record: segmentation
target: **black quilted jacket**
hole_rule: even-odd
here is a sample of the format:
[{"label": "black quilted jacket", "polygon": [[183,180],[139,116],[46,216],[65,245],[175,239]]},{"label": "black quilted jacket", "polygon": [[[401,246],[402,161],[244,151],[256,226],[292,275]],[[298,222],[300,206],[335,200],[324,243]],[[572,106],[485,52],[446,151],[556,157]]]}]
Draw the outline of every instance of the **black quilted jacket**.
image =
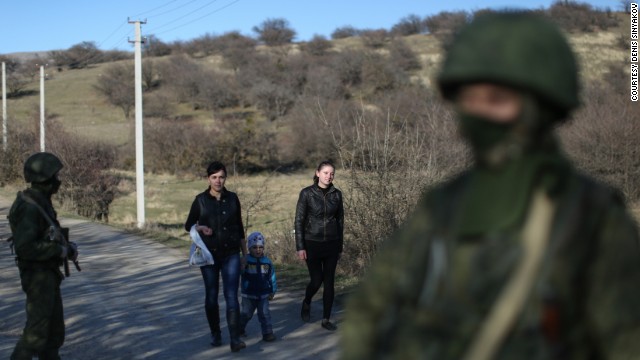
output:
[{"label": "black quilted jacket", "polygon": [[309,241],[320,242],[326,242],[339,241],[342,250],[344,222],[344,213],[342,195],[341,191],[332,186],[326,194],[315,184],[301,190],[296,208],[295,225],[296,250],[306,250],[305,242]]}]

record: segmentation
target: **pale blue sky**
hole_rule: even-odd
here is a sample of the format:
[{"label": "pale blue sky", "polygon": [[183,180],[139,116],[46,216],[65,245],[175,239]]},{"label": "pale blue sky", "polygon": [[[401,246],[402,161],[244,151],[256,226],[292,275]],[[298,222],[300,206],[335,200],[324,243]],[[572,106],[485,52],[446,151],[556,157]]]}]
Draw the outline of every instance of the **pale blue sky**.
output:
[{"label": "pale blue sky", "polygon": [[[127,23],[127,19],[148,21],[142,28],[143,36],[153,34],[165,42],[190,40],[208,34],[219,35],[236,30],[245,35],[254,36],[252,28],[270,18],[285,18],[297,33],[295,41],[309,40],[315,33],[329,38],[334,29],[348,25],[358,29],[390,28],[405,16],[412,14],[422,17],[444,11],[468,10],[472,11],[484,8],[547,8],[553,0],[508,1],[494,0],[425,1],[415,0],[325,0],[320,1],[300,0],[114,0],[104,1],[72,0],[51,1],[31,0],[17,0],[3,2],[0,26],[0,54],[65,49],[84,41],[94,41],[101,50],[119,49],[130,50],[131,46],[127,40],[133,38],[134,26]],[[586,2],[596,7],[619,10],[620,2],[616,0],[591,0]]]}]

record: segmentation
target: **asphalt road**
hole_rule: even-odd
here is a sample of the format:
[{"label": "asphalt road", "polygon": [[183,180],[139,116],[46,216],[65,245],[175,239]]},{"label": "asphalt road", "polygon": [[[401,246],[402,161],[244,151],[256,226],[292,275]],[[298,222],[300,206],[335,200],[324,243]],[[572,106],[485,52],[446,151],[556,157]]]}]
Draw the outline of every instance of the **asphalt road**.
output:
[{"label": "asphalt road", "polygon": [[[248,347],[237,353],[230,353],[223,298],[219,299],[224,346],[213,349],[209,344],[209,333],[204,311],[204,288],[199,270],[188,266],[185,253],[102,224],[81,220],[62,218],[61,225],[70,227],[70,238],[78,243],[82,272],[77,273],[71,264],[71,276],[63,281],[62,289],[67,335],[61,354],[63,359],[223,359],[254,359],[258,356],[270,359],[336,359],[338,355],[339,332],[329,332],[320,327],[321,309],[321,293],[317,294],[312,305],[312,323],[303,323],[299,317],[299,308],[304,289],[289,289],[279,286],[279,292],[271,304],[272,318],[277,341],[268,343],[262,341],[256,314],[247,327],[248,337],[243,339]],[[0,241],[0,359],[8,359],[25,323],[24,294],[20,288],[19,276],[7,243]],[[0,197],[0,237],[6,239],[10,233],[6,216],[10,202]],[[334,310],[334,319],[339,327],[343,308],[338,298]]]}]

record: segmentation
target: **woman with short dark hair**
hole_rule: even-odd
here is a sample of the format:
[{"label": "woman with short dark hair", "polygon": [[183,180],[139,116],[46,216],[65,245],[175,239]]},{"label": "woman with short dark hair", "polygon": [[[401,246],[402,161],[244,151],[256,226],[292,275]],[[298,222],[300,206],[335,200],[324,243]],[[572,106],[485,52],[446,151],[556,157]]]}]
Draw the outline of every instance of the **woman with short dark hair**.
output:
[{"label": "woman with short dark hair", "polygon": [[226,307],[226,315],[230,338],[230,346],[233,353],[247,346],[239,338],[239,324],[240,308],[238,298],[238,294],[241,264],[247,251],[241,214],[241,206],[237,195],[224,187],[227,176],[226,167],[221,163],[216,161],[211,163],[207,169],[208,189],[197,195],[193,202],[187,219],[185,223],[185,230],[190,231],[193,226],[199,233],[208,250],[213,256],[214,264],[200,267],[205,285],[205,310],[210,329],[213,347],[222,345],[220,326],[219,309],[218,302],[219,280],[221,273]]}]

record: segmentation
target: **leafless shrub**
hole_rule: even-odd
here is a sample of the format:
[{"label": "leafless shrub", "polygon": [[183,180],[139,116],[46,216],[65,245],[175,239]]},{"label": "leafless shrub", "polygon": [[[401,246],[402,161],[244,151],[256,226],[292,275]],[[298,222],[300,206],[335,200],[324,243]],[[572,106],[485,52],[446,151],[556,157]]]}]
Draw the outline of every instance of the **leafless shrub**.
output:
[{"label": "leafless shrub", "polygon": [[155,173],[180,174],[197,174],[202,168],[206,168],[208,159],[215,158],[215,148],[219,143],[212,133],[200,125],[188,122],[153,120],[147,119],[145,123],[145,137],[144,141],[145,161],[145,168],[150,172]]},{"label": "leafless shrub", "polygon": [[35,152],[34,145],[38,143],[39,139],[36,134],[35,128],[24,128],[12,122],[8,122],[8,140],[6,150],[0,151],[0,185],[4,186],[6,184],[19,181],[23,178],[23,166],[24,162],[29,155]]},{"label": "leafless shrub", "polygon": [[630,201],[637,201],[640,197],[640,115],[626,96],[620,94],[609,86],[602,84],[593,84],[585,88],[583,106],[568,125],[562,128],[561,134],[567,151],[580,168],[604,181],[621,189]]},{"label": "leafless shrub", "polygon": [[[292,231],[291,226],[282,225],[272,233],[264,235],[268,238],[272,240],[268,242],[267,249],[268,247],[268,254],[272,261],[281,264],[294,264],[299,261],[296,254],[295,239],[294,233]],[[286,223],[293,224],[294,222],[293,217]]]},{"label": "leafless shrub", "polygon": [[390,63],[394,66],[403,70],[404,71],[413,71],[420,70],[422,66],[418,57],[411,47],[406,44],[406,42],[401,39],[393,39],[389,46],[389,53]]},{"label": "leafless shrub", "polygon": [[628,14],[631,12],[631,5],[632,1],[630,0],[620,0],[619,3],[620,9],[624,12]]},{"label": "leafless shrub", "polygon": [[159,85],[159,76],[157,67],[155,61],[151,59],[147,58],[142,61],[141,70],[141,77],[143,89],[145,91],[149,91],[155,88]]},{"label": "leafless shrub", "polygon": [[242,67],[250,63],[250,59],[255,55],[255,47],[257,43],[255,39],[241,35],[238,31],[234,31],[225,34],[217,38],[215,42],[215,47],[218,52],[222,54],[228,66],[236,71]]},{"label": "leafless shrub", "polygon": [[[93,42],[85,41],[72,46],[68,49],[63,51],[55,51],[49,52],[49,58],[53,58],[57,67],[66,67],[70,69],[80,69],[85,68],[90,65],[100,63],[105,61],[104,53],[98,49],[97,45]],[[109,61],[113,61],[114,57],[110,57]]]},{"label": "leafless shrub", "polygon": [[325,99],[344,99],[348,97],[348,93],[344,85],[335,70],[328,66],[321,65],[310,68],[307,76],[307,80],[304,90],[304,94],[313,97],[319,97]]},{"label": "leafless shrub", "polygon": [[161,80],[176,97],[177,101],[183,103],[191,103],[195,109],[199,107],[197,100],[200,93],[200,89],[199,85],[203,71],[202,66],[191,59],[184,55],[170,56],[166,61],[159,63],[160,68],[159,72]]},{"label": "leafless shrub", "polygon": [[469,16],[468,13],[464,11],[450,12],[445,11],[425,18],[424,23],[429,32],[441,40],[444,44],[448,44],[463,25],[467,24]]},{"label": "leafless shrub", "polygon": [[[108,214],[109,205],[112,201],[117,180],[106,171],[113,167],[115,156],[115,150],[113,146],[97,142],[87,141],[76,135],[68,132],[56,120],[49,120],[47,124],[45,141],[46,151],[56,154],[63,162],[64,168],[61,174],[62,185],[56,198],[69,210],[75,212],[80,215],[92,218],[100,214]],[[2,171],[0,181],[3,185],[7,183],[23,181],[23,163],[31,155],[40,151],[36,126],[26,128],[10,126],[11,140],[8,144],[6,151],[0,152],[0,156]]]},{"label": "leafless shrub", "polygon": [[172,52],[172,47],[158,38],[154,35],[149,35],[143,45],[144,55],[148,57],[157,57],[170,55]]},{"label": "leafless shrub", "polygon": [[572,31],[591,32],[599,29],[606,30],[610,27],[617,25],[618,19],[609,13],[595,9],[589,4],[575,1],[565,1],[557,0],[551,5],[547,11],[548,16],[561,27],[568,31]]},{"label": "leafless shrub", "polygon": [[185,44],[185,50],[190,56],[195,58],[208,56],[213,54],[217,51],[216,40],[217,37],[209,33],[205,34],[190,41]]},{"label": "leafless shrub", "polygon": [[57,198],[63,203],[66,208],[74,211],[80,215],[91,218],[108,219],[109,207],[117,191],[118,178],[108,172],[114,166],[116,155],[116,150],[114,146],[99,142],[83,140],[81,137],[66,131],[61,124],[49,120],[46,134],[47,138],[47,150],[57,154],[66,166],[62,174],[63,185],[60,190]]},{"label": "leafless shrub", "polygon": [[365,58],[362,67],[362,75],[363,85],[369,88],[371,92],[389,91],[407,83],[408,82],[408,78],[402,69],[392,65],[386,58],[376,53],[369,53]]},{"label": "leafless shrub", "polygon": [[5,63],[6,84],[7,96],[9,98],[13,98],[28,94],[26,90],[27,86],[35,79],[35,75],[39,73],[38,67],[34,66],[31,62],[22,61],[16,57],[0,55],[0,61]]},{"label": "leafless shrub", "polygon": [[[450,115],[435,101],[422,102],[429,110],[423,112],[429,116],[418,122],[394,117],[395,109],[363,109],[351,118],[337,120],[338,124],[329,127],[339,158],[339,162],[346,173],[345,197],[346,226],[345,243],[348,268],[346,271],[352,274],[359,274],[365,269],[380,243],[398,228],[415,205],[425,187],[439,180],[465,164],[458,155],[463,152],[463,146],[456,140],[455,129],[450,120]],[[331,120],[326,117],[321,117],[328,127]]]},{"label": "leafless shrub", "polygon": [[412,14],[403,18],[396,24],[392,26],[391,32],[393,35],[402,36],[406,36],[424,33],[426,31],[426,27],[423,20],[419,16]]},{"label": "leafless shrub", "polygon": [[251,89],[250,96],[251,101],[269,120],[274,120],[287,114],[287,113],[295,103],[295,96],[291,93],[289,88],[279,84],[273,83],[263,79],[256,82]]},{"label": "leafless shrub", "polygon": [[369,29],[360,31],[360,35],[362,42],[364,46],[369,48],[376,49],[384,47],[389,37],[389,32],[385,29]]},{"label": "leafless shrub", "polygon": [[279,133],[278,143],[281,150],[281,163],[298,165],[306,168],[315,167],[318,159],[331,158],[337,158],[337,156],[329,128],[340,126],[338,119],[351,117],[355,112],[353,103],[343,100],[335,100],[314,96],[308,96],[302,98],[285,118],[285,123],[289,131]]},{"label": "leafless shrub", "polygon": [[133,63],[118,63],[109,66],[105,69],[104,73],[99,76],[97,82],[94,87],[98,92],[104,96],[111,105],[121,108],[127,120],[135,104],[134,70]]},{"label": "leafless shrub", "polygon": [[354,37],[359,35],[360,31],[355,28],[351,26],[344,26],[336,29],[332,32],[331,37],[334,40],[347,38],[350,37]]},{"label": "leafless shrub", "polygon": [[344,50],[337,54],[331,61],[331,66],[336,72],[343,85],[352,86],[360,84],[362,81],[362,68],[366,55],[362,50]]},{"label": "leafless shrub", "polygon": [[239,102],[240,102],[238,92],[237,85],[233,76],[223,74],[213,71],[204,71],[202,72],[198,86],[198,91],[197,102],[207,109],[212,110],[218,110],[238,106]]},{"label": "leafless shrub", "polygon": [[133,53],[128,51],[114,50],[110,50],[106,51],[101,51],[101,56],[96,58],[96,61],[100,61],[101,63],[112,62],[123,60],[128,60],[133,59]]},{"label": "leafless shrub", "polygon": [[261,25],[253,27],[253,31],[258,35],[258,39],[269,46],[277,46],[291,43],[297,33],[290,26],[288,20],[281,18],[276,18],[274,19],[266,19]]},{"label": "leafless shrub", "polygon": [[235,171],[253,173],[270,169],[274,169],[279,166],[278,159],[278,149],[274,132],[262,123],[256,122],[254,118],[250,116],[230,116],[225,118],[220,119],[220,124],[216,130],[216,135],[217,141],[215,151],[215,157],[210,157],[220,159],[226,164],[231,174],[235,174]]},{"label": "leafless shrub", "polygon": [[308,43],[303,44],[302,49],[309,54],[315,56],[322,56],[326,55],[331,48],[333,44],[325,37],[321,35],[315,35]]},{"label": "leafless shrub", "polygon": [[143,104],[144,112],[144,116],[150,118],[157,118],[167,120],[175,117],[176,112],[175,107],[175,103],[171,99],[170,95],[162,91],[159,91],[148,94],[145,94]]}]

